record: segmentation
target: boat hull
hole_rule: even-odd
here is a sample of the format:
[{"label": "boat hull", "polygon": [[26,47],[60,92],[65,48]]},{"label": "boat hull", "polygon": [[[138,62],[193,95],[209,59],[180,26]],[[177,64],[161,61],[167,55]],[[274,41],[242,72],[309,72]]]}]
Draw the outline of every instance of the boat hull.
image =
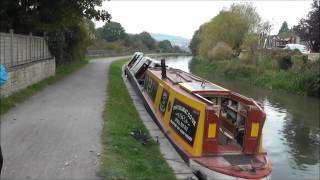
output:
[{"label": "boat hull", "polygon": [[[207,180],[245,180],[245,178],[241,178],[224,174],[216,171],[214,171],[205,167],[193,160],[190,160],[189,163],[189,167],[193,169],[195,171],[200,172],[202,177]],[[259,178],[259,180],[271,180],[271,176],[270,175],[262,178]]]},{"label": "boat hull", "polygon": [[[191,155],[186,152],[180,147],[174,141],[167,133],[167,129],[161,125],[155,111],[154,111],[153,107],[148,101],[144,95],[144,91],[142,87],[139,84],[133,73],[131,72],[127,66],[124,67],[124,72],[128,80],[137,94],[141,99],[146,109],[154,121],[165,135],[172,145],[189,167],[195,171],[193,172],[200,172],[203,176],[204,178],[209,180],[212,179],[243,179],[236,175],[234,175],[234,176],[222,173],[214,170],[215,169],[205,167],[204,165],[197,162]],[[266,176],[262,178],[252,178],[255,179],[270,179],[270,176]],[[271,172],[271,168],[269,172],[270,173]]]}]

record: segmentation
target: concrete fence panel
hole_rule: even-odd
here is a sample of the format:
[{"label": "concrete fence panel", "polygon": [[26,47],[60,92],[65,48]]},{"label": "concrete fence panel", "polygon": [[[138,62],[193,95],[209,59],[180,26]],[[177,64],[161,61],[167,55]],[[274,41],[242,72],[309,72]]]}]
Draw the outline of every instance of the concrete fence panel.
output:
[{"label": "concrete fence panel", "polygon": [[8,76],[9,78],[7,84],[0,87],[0,97],[7,96],[14,92],[18,91],[51,76],[55,75],[55,67],[56,69],[55,58],[51,54],[48,47],[45,37],[33,36],[32,34],[28,35],[24,35],[14,34],[12,30],[10,33],[4,33],[0,32],[0,63],[4,65],[8,71]]}]

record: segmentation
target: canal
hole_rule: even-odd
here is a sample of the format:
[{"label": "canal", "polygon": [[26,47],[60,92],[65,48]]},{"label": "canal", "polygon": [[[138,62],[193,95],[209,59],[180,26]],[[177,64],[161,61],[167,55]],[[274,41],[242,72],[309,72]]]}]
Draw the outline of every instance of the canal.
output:
[{"label": "canal", "polygon": [[[227,88],[252,98],[264,104],[264,107],[267,115],[267,119],[263,131],[263,139],[264,147],[268,154],[273,166],[272,179],[319,179],[319,170],[320,166],[319,159],[320,133],[319,123],[320,119],[320,99],[289,94],[268,91],[260,88],[249,86],[245,84],[221,79],[211,79],[204,77],[212,82],[219,84]],[[189,72],[189,63],[193,58],[190,56],[172,56],[170,57],[165,57],[167,66],[181,69],[185,71]],[[155,59],[160,59],[163,57],[158,57]]]}]

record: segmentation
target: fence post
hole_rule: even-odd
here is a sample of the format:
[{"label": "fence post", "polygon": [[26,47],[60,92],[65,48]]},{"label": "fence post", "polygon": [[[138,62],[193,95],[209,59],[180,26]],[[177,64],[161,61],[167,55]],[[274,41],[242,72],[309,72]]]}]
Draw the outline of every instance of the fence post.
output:
[{"label": "fence post", "polygon": [[16,38],[16,64],[15,62],[16,65],[19,64],[19,46],[20,42],[19,44],[19,39],[16,35],[15,40]]},{"label": "fence post", "polygon": [[46,36],[46,32],[43,33],[42,44],[42,57],[44,60],[45,56],[45,44]]},{"label": "fence post", "polygon": [[32,32],[30,32],[29,35],[29,62],[33,61],[31,60],[32,54],[32,49],[31,42],[32,36]]},{"label": "fence post", "polygon": [[9,30],[10,36],[10,50],[11,62],[11,66],[13,66],[13,33],[14,33],[13,29],[11,29]]}]

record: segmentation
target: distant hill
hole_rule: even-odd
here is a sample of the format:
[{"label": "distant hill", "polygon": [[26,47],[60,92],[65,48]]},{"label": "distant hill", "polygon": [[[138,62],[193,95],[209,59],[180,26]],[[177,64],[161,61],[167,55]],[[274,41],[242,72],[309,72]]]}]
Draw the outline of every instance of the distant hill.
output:
[{"label": "distant hill", "polygon": [[185,38],[177,36],[164,34],[152,33],[150,33],[152,37],[158,41],[168,40],[172,43],[170,44],[176,45],[181,47],[182,49],[187,50],[190,42],[190,39]]}]

